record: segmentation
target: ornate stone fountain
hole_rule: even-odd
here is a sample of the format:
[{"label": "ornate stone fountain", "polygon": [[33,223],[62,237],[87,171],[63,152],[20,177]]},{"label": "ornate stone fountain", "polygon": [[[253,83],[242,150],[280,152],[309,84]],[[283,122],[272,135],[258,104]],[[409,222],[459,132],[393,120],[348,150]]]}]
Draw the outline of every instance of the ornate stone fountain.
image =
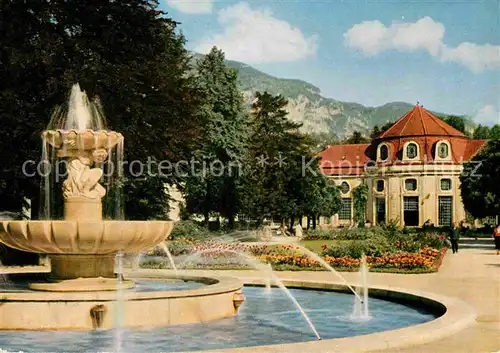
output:
[{"label": "ornate stone fountain", "polygon": [[[55,159],[67,162],[67,177],[61,186],[64,199],[64,220],[16,221],[0,221],[0,241],[13,248],[29,252],[48,254],[51,260],[50,278],[43,282],[33,282],[29,284],[30,291],[0,293],[0,329],[89,329],[97,327],[113,327],[112,313],[117,310],[111,303],[116,301],[116,291],[134,287],[134,282],[115,276],[115,259],[117,254],[133,254],[154,246],[165,240],[171,232],[173,223],[169,221],[132,221],[103,219],[102,201],[107,189],[99,183],[104,174],[100,167],[115,147],[122,152],[123,136],[117,132],[105,130],[97,111],[77,85],[72,90],[67,110],[62,111],[42,134],[45,150],[50,148]],[[199,296],[193,290],[170,292],[128,292],[123,294],[122,315],[126,315],[121,325],[128,326],[161,325],[203,321],[234,315],[237,310],[234,306],[233,296],[242,286],[239,281],[218,280],[205,278],[199,280],[208,283],[210,288],[199,289]],[[126,312],[133,313],[127,318]],[[219,304],[212,308],[214,302]]]},{"label": "ornate stone fountain", "polygon": [[[34,283],[29,286],[33,289],[52,291],[80,291],[115,290],[118,284],[114,271],[115,256],[117,252],[130,253],[137,253],[142,249],[151,247],[165,240],[172,229],[172,221],[145,221],[103,220],[102,199],[106,194],[106,190],[99,182],[103,174],[103,170],[93,165],[105,162],[108,157],[108,151],[124,140],[120,133],[112,131],[84,129],[92,122],[92,111],[85,94],[75,85],[72,92],[65,124],[74,125],[72,129],[45,130],[42,134],[42,139],[50,144],[55,150],[57,158],[67,161],[67,178],[61,187],[64,198],[64,220],[24,221],[4,221],[0,223],[0,241],[13,248],[30,252],[49,254],[51,259],[51,281],[46,283]],[[132,281],[124,281],[119,284],[126,287],[134,286]]]}]

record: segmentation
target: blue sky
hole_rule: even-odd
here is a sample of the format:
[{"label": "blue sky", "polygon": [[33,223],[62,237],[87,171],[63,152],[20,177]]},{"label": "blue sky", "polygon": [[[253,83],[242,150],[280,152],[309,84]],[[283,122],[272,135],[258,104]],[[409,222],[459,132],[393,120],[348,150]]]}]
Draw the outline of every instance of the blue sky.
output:
[{"label": "blue sky", "polygon": [[361,1],[347,0],[277,0],[271,1],[161,0],[161,7],[175,20],[181,22],[180,29],[186,37],[188,49],[205,53],[214,45],[224,50],[228,59],[242,61],[262,71],[278,77],[302,79],[319,87],[324,95],[331,98],[374,106],[394,101],[419,102],[431,110],[456,114],[466,114],[484,124],[500,123],[500,0],[442,0],[438,1],[394,0]]}]

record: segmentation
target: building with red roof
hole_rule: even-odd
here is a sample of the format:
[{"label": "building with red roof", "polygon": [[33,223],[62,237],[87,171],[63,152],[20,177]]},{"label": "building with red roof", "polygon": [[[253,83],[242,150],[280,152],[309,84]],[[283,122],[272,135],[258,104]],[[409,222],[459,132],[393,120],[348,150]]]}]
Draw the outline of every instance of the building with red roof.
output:
[{"label": "building with red roof", "polygon": [[420,226],[427,222],[439,226],[445,226],[465,220],[465,213],[460,194],[460,175],[463,169],[463,163],[472,159],[486,144],[486,140],[473,140],[451,126],[418,104],[388,129],[374,139],[369,144],[343,145],[330,146],[320,154],[322,172],[333,179],[341,188],[343,206],[340,212],[328,222],[335,226],[353,224],[353,189],[361,184],[367,185],[369,191],[366,217],[373,225],[391,221],[408,226]]}]

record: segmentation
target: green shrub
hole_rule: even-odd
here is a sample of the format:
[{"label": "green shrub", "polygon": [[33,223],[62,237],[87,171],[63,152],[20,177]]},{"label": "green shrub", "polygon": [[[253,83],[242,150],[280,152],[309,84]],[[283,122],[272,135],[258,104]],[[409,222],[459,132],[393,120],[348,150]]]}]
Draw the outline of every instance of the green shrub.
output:
[{"label": "green shrub", "polygon": [[364,249],[364,253],[368,256],[375,256],[377,257],[382,256],[388,253],[396,251],[394,244],[389,241],[386,237],[379,235],[363,241]]},{"label": "green shrub", "polygon": [[354,240],[348,243],[340,244],[330,248],[328,248],[322,252],[322,256],[341,257],[361,258],[362,255],[379,257],[396,250],[395,246],[388,241],[388,239],[379,235],[362,240]]},{"label": "green shrub", "polygon": [[446,239],[445,233],[439,232],[427,232],[425,233],[417,233],[412,236],[412,240],[420,244],[420,248],[426,247],[430,247],[436,249],[440,249],[445,246],[445,237]]},{"label": "green shrub", "polygon": [[419,251],[422,247],[422,246],[419,242],[411,240],[404,240],[406,241],[399,242],[397,248],[405,252],[415,253]]},{"label": "green shrub", "polygon": [[365,240],[370,238],[375,235],[374,229],[370,228],[366,228],[361,228],[344,229],[340,231],[337,239],[342,240]]},{"label": "green shrub", "polygon": [[303,237],[303,240],[333,240],[337,239],[338,230],[330,229],[317,229],[315,230],[309,230],[307,234]]},{"label": "green shrub", "polygon": [[186,255],[192,252],[193,246],[185,242],[179,241],[172,241],[168,243],[168,248],[172,256]]},{"label": "green shrub", "polygon": [[191,220],[186,220],[184,221],[180,221],[175,223],[172,231],[169,238],[170,240],[174,240],[184,238],[195,240],[206,240],[209,236],[209,232],[205,229],[195,222]]}]

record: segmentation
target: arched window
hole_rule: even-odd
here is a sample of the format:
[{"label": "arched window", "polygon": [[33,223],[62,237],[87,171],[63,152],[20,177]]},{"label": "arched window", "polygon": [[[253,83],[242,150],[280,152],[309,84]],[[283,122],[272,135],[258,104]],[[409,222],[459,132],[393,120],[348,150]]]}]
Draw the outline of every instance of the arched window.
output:
[{"label": "arched window", "polygon": [[379,152],[380,160],[385,161],[388,159],[389,155],[389,149],[387,145],[381,145],[380,148]]},{"label": "arched window", "polygon": [[437,143],[436,154],[437,155],[436,157],[440,159],[445,159],[449,158],[450,154],[450,146],[448,142],[444,141]]},{"label": "arched window", "polygon": [[406,148],[406,154],[407,158],[412,159],[416,158],[418,155],[418,146],[416,143],[412,142],[408,144]]},{"label": "arched window", "polygon": [[342,181],[341,187],[341,191],[343,194],[347,194],[350,190],[350,187],[348,183],[344,181],[343,183]]},{"label": "arched window", "polygon": [[379,192],[383,192],[385,187],[385,185],[384,180],[377,180],[376,185],[376,191]]}]

